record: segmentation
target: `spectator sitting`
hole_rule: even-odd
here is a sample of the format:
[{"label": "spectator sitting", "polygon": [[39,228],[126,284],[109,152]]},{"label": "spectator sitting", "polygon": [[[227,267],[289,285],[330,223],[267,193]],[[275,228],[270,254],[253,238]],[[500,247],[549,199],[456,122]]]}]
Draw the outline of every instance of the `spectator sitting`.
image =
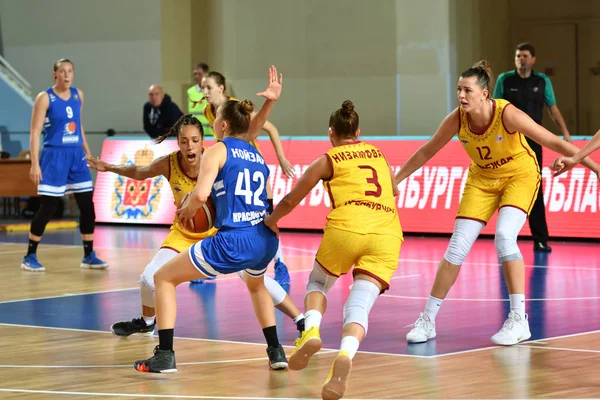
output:
[{"label": "spectator sitting", "polygon": [[175,123],[183,114],[177,104],[172,101],[170,96],[164,93],[163,88],[157,84],[153,84],[148,91],[149,101],[144,104],[143,118],[144,130],[151,138],[156,138],[166,134]]}]

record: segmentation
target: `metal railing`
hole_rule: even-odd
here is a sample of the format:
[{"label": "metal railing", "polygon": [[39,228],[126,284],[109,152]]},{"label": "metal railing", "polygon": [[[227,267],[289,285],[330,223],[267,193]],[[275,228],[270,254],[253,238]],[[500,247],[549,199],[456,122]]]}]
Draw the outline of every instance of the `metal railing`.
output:
[{"label": "metal railing", "polygon": [[11,66],[5,58],[0,55],[0,65],[3,66],[6,71],[27,91],[29,96],[31,96],[31,84]]}]

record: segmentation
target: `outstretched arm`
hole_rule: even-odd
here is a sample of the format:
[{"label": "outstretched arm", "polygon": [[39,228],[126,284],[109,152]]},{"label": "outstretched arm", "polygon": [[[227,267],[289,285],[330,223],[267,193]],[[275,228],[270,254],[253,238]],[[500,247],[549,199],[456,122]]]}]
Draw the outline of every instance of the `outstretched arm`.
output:
[{"label": "outstretched arm", "polygon": [[[511,132],[518,131],[541,145],[566,156],[572,156],[581,149],[571,143],[560,139],[540,125],[534,122],[527,114],[513,106],[509,106],[505,108],[503,115],[503,121],[505,128]],[[591,170],[596,173],[600,170],[600,166],[589,158],[584,158],[581,163]]]},{"label": "outstretched arm", "polygon": [[423,165],[430,159],[450,141],[459,128],[459,113],[458,108],[452,112],[443,120],[438,129],[428,142],[419,148],[404,164],[400,170],[395,176],[396,184],[400,183]]},{"label": "outstretched arm", "polygon": [[252,118],[248,132],[248,138],[251,140],[255,140],[258,134],[268,120],[268,117],[272,110],[276,100],[280,97],[282,89],[282,74],[278,74],[277,70],[274,65],[269,68],[269,82],[265,91],[257,93],[257,96],[263,96],[266,100],[256,115]]},{"label": "outstretched arm", "polygon": [[275,150],[278,160],[283,171],[288,178],[294,178],[295,172],[293,168],[285,156],[279,133],[276,127],[271,122],[267,121],[262,128],[269,136]]},{"label": "outstretched arm", "polygon": [[108,164],[97,157],[89,156],[85,157],[88,162],[87,166],[92,169],[102,172],[112,172],[122,176],[137,180],[143,180],[152,177],[162,175],[168,178],[169,170],[169,157],[168,155],[160,157],[145,166],[125,165],[120,165]]},{"label": "outstretched arm", "polygon": [[555,176],[559,175],[571,169],[576,165],[582,162],[583,159],[596,150],[600,148],[600,130],[598,130],[594,136],[584,147],[571,157],[561,157],[554,161],[551,167],[552,170],[556,172]]}]

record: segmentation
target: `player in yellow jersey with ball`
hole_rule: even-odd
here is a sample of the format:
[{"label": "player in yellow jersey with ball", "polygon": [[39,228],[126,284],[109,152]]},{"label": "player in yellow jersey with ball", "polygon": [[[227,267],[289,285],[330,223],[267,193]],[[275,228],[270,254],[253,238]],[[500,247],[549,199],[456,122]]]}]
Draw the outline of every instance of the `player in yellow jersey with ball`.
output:
[{"label": "player in yellow jersey with ball", "polygon": [[394,198],[398,192],[390,167],[378,147],[357,140],[360,133],[358,116],[351,101],[345,101],[341,108],[332,113],[329,123],[329,135],[333,148],[311,164],[288,195],[285,196],[264,223],[277,233],[277,222],[292,211],[321,179],[331,198],[331,207],[324,233],[307,286],[305,301],[305,329],[289,359],[289,368],[297,370],[305,368],[313,354],[320,350],[322,344],[319,329],[327,304],[327,294],[339,276],[348,273],[353,266],[354,283],[344,307],[344,322],[340,352],[334,361],[329,375],[322,389],[323,399],[340,399],[346,391],[353,358],[368,329],[368,315],[380,293],[389,288],[391,278],[397,268],[400,249],[403,238]]},{"label": "player in yellow jersey with ball", "polygon": [[[456,133],[472,161],[458,211],[453,234],[444,257],[439,266],[432,289],[424,310],[406,337],[409,343],[420,343],[436,337],[435,318],[443,300],[456,280],[461,266],[478,236],[495,211],[499,209],[494,243],[502,268],[510,299],[510,311],[504,325],[491,339],[493,343],[501,345],[514,345],[531,337],[527,315],[525,311],[525,283],[524,262],[517,243],[517,237],[528,216],[540,186],[540,167],[524,136],[554,151],[569,156],[580,150],[575,146],[558,138],[507,101],[489,98],[493,88],[492,72],[487,62],[481,61],[461,74],[457,87],[457,95],[460,105],[445,118],[432,138],[408,159],[396,176],[397,183],[401,182],[423,165],[451,140]],[[600,166],[589,159],[584,159],[583,164],[598,174]]]}]

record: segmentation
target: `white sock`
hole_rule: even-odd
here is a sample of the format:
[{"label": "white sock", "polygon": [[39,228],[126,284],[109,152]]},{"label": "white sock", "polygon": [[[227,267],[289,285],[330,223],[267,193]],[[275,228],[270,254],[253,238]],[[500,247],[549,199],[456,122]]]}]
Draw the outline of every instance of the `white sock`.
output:
[{"label": "white sock", "polygon": [[522,319],[526,318],[525,317],[525,295],[523,294],[511,294],[509,295],[510,303],[510,311],[519,314]]},{"label": "white sock", "polygon": [[430,295],[427,301],[424,313],[432,322],[436,320],[435,319],[443,301],[443,299],[436,298]]},{"label": "white sock", "polygon": [[283,255],[281,249],[281,243],[279,243],[275,257],[274,256],[275,261],[280,261],[278,262],[284,263],[284,260]]},{"label": "white sock", "polygon": [[310,310],[306,312],[305,317],[305,331],[307,331],[313,327],[319,327],[322,319],[322,315],[319,311],[315,310]]},{"label": "white sock", "polygon": [[342,338],[340,349],[340,352],[344,351],[348,353],[350,359],[353,359],[359,347],[359,341],[356,337],[352,336],[346,336]]},{"label": "white sock", "polygon": [[304,314],[302,313],[300,313],[297,317],[293,318],[293,322],[296,324],[301,320],[305,318]]},{"label": "white sock", "polygon": [[155,316],[147,317],[142,315],[142,317],[144,320],[147,326],[149,326],[155,323]]}]

